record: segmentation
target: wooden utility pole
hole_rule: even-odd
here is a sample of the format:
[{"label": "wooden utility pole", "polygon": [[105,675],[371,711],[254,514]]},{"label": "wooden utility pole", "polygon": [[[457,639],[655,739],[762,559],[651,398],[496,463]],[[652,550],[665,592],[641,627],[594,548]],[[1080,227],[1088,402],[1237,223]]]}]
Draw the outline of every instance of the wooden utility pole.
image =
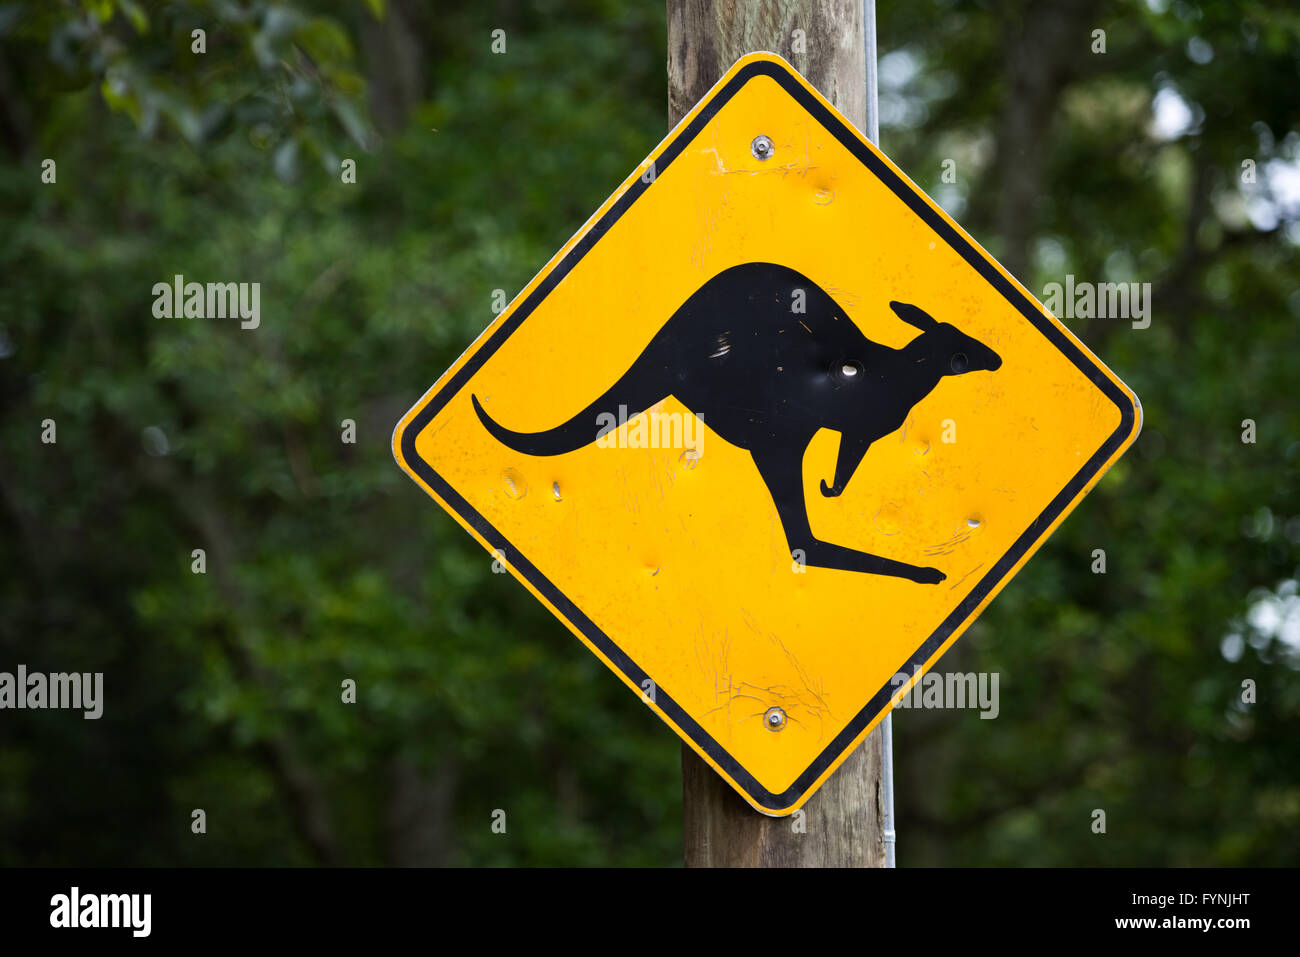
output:
[{"label": "wooden utility pole", "polygon": [[[879,726],[804,806],[800,832],[791,818],[770,818],[756,812],[686,744],[682,748],[685,864],[706,867],[885,867],[881,779],[883,740]],[[862,0],[668,0],[668,77],[670,126],[677,123],[741,55],[766,50],[782,55],[850,121],[865,131],[867,115],[866,54]]]}]

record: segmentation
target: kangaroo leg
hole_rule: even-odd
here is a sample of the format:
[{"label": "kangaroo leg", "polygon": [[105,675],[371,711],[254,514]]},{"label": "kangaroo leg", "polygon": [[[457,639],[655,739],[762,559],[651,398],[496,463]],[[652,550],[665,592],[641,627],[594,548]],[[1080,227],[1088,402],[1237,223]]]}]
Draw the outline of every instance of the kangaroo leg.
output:
[{"label": "kangaroo leg", "polygon": [[947,577],[937,569],[913,565],[819,540],[812,533],[808,518],[802,478],[802,456],[809,440],[772,449],[752,449],[751,454],[760,473],[771,494],[783,527],[791,553],[802,551],[807,566],[899,577],[923,584],[937,584]]}]

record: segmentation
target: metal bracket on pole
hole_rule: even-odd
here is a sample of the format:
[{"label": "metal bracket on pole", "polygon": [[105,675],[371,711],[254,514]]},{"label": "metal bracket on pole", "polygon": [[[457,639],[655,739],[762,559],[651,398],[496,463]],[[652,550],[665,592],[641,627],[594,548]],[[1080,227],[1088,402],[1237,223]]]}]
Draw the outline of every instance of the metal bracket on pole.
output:
[{"label": "metal bracket on pole", "polygon": [[[896,837],[894,811],[893,747],[892,738],[892,713],[886,714],[879,727],[883,739],[882,754],[882,836],[885,847],[887,868],[896,867]],[[872,143],[879,145],[877,51],[875,0],[864,0],[864,21],[866,72],[866,136]]]}]

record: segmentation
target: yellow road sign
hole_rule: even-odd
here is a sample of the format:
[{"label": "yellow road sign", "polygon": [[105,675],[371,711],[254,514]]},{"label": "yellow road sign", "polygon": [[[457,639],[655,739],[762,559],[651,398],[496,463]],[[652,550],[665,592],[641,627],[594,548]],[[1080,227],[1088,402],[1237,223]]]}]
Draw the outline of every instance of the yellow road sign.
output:
[{"label": "yellow road sign", "polygon": [[794,811],[960,635],[1137,435],[1141,412],[1135,396],[1038,302],[780,57],[757,53],[740,59],[397,425],[392,444],[401,466],[757,809],[777,816]]}]

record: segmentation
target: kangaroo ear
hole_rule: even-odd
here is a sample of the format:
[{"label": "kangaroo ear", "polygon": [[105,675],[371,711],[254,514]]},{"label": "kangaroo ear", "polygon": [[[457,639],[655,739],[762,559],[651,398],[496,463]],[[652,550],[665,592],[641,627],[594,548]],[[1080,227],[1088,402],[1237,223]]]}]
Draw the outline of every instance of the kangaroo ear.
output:
[{"label": "kangaroo ear", "polygon": [[901,320],[923,331],[935,328],[938,324],[934,318],[920,308],[913,305],[896,301],[890,301],[890,307]]}]

